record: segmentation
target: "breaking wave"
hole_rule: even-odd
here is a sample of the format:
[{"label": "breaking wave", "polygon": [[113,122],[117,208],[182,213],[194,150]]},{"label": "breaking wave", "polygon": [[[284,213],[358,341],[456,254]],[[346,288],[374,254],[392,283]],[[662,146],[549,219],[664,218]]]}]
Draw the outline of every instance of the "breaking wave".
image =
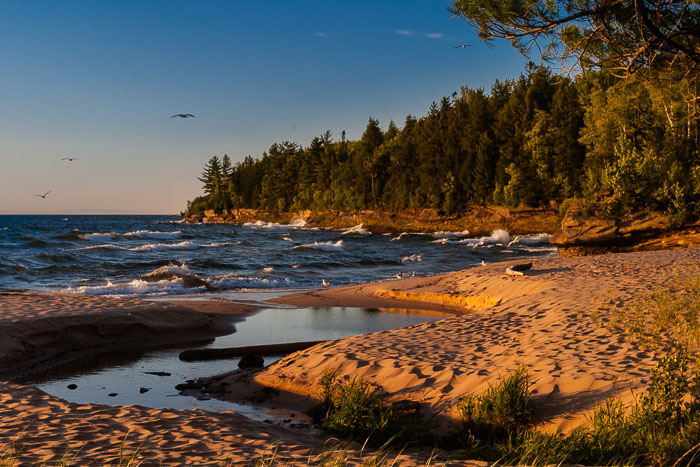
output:
[{"label": "breaking wave", "polygon": [[136,230],[138,231],[133,231],[122,234],[126,237],[133,237],[145,239],[153,239],[158,240],[175,239],[179,238],[183,235],[181,231],[166,232],[159,231],[141,230]]},{"label": "breaking wave", "polygon": [[353,234],[362,235],[370,235],[371,233],[370,231],[363,227],[363,223],[358,225],[354,226],[341,231],[342,236],[343,235]]},{"label": "breaking wave", "polygon": [[298,245],[293,247],[294,250],[301,249],[314,249],[326,251],[344,251],[343,244],[343,240],[339,240],[336,242],[329,241],[325,242],[317,242],[306,244]]}]

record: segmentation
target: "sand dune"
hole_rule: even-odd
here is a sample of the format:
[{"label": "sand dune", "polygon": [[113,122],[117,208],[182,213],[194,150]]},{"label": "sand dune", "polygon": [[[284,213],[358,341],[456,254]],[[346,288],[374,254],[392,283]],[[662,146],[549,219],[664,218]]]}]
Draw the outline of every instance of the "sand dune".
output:
[{"label": "sand dune", "polygon": [[[276,301],[298,305],[381,306],[450,311],[456,314],[439,321],[328,342],[288,356],[246,381],[232,374],[217,381],[228,385],[222,397],[236,399],[267,386],[279,390],[271,404],[289,403],[301,407],[311,405],[324,369],[336,368],[341,378],[361,377],[381,385],[393,400],[407,399],[420,402],[438,430],[454,429],[456,405],[464,394],[483,390],[490,381],[525,364],[534,380],[536,415],[545,429],[567,431],[582,424],[592,407],[614,392],[630,398],[629,389],[644,387],[655,356],[638,348],[593,319],[604,299],[622,302],[667,282],[671,276],[700,273],[700,248],[571,258],[534,260],[533,268],[520,278],[504,275],[507,262],[444,275],[326,290],[281,298]],[[197,464],[248,463],[274,451],[277,460],[304,464],[323,447],[323,438],[313,429],[299,431],[252,421],[238,414],[69,403],[33,388],[0,382],[0,452],[6,452],[15,440],[25,447],[20,456],[22,462],[56,462],[65,457],[77,464],[102,464],[115,461],[122,445],[126,455],[170,464]],[[189,335],[220,332],[222,325],[215,312],[246,311],[231,305],[172,304],[67,295],[1,293],[0,300],[0,361],[6,374],[30,363],[104,345],[139,345],[152,338],[183,339]],[[415,463],[407,453],[402,466]]]}]

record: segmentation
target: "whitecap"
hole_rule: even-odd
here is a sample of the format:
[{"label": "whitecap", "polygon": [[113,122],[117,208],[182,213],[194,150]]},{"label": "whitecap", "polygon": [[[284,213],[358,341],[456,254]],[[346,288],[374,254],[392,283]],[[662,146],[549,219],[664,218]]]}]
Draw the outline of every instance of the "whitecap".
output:
[{"label": "whitecap", "polygon": [[531,246],[538,245],[542,245],[549,244],[549,240],[552,235],[545,233],[538,233],[540,234],[520,235],[516,236],[509,242],[508,246],[521,244]]},{"label": "whitecap", "polygon": [[244,223],[242,227],[246,227],[260,229],[275,229],[287,227],[281,224],[272,222],[267,222],[259,220],[254,223]]},{"label": "whitecap", "polygon": [[172,249],[192,249],[198,247],[190,241],[182,241],[182,242],[171,244],[158,243],[142,245],[137,247],[128,248],[129,251],[160,251]]},{"label": "whitecap", "polygon": [[412,255],[403,257],[401,260],[401,263],[410,262],[421,262],[422,260],[422,254],[414,254]]},{"label": "whitecap", "polygon": [[[232,289],[259,288],[274,288],[280,286],[280,281],[272,278],[248,277],[243,276],[233,273],[212,277],[209,282],[211,286],[221,290]],[[282,282],[289,282],[286,280]]]},{"label": "whitecap", "polygon": [[448,243],[467,244],[475,248],[480,247],[489,248],[496,245],[507,246],[510,241],[510,234],[506,231],[502,229],[498,229],[493,231],[491,235],[487,237],[474,238],[470,238],[458,240],[448,240]]},{"label": "whitecap", "polygon": [[467,237],[469,233],[469,230],[464,230],[459,232],[449,231],[437,231],[430,234],[433,237],[439,239],[456,238],[460,238]]},{"label": "whitecap", "polygon": [[173,239],[179,238],[182,234],[182,231],[164,232],[160,231],[140,230],[128,232],[123,235],[129,237],[133,237],[147,239],[154,239],[158,240]]},{"label": "whitecap", "polygon": [[207,244],[202,244],[201,247],[204,248],[213,248],[229,246],[236,244],[239,244],[240,242],[215,242]]},{"label": "whitecap", "polygon": [[126,283],[114,283],[108,280],[105,285],[70,287],[60,291],[66,293],[96,295],[163,295],[175,293],[181,293],[186,290],[182,279],[178,278],[171,280],[165,279],[153,282],[149,282],[141,279],[135,279]]},{"label": "whitecap", "polygon": [[316,249],[326,251],[344,251],[343,244],[343,240],[339,240],[336,242],[329,241],[325,242],[314,242],[314,243],[298,245],[293,247],[293,249]]},{"label": "whitecap", "polygon": [[308,224],[307,223],[306,219],[299,217],[293,218],[289,225],[293,227],[304,227]]},{"label": "whitecap", "polygon": [[346,229],[341,232],[342,235],[354,234],[361,235],[370,235],[371,233],[370,231],[363,227],[362,223],[354,226]]},{"label": "whitecap", "polygon": [[104,249],[123,250],[127,250],[128,248],[123,247],[113,244],[99,244],[101,245],[97,245],[86,247],[77,248],[70,251],[82,251],[93,250]]}]

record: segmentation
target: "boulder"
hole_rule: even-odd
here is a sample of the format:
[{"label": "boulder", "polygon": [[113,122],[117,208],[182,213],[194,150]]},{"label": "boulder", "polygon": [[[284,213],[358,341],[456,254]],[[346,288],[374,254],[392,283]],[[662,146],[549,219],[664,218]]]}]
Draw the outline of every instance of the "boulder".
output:
[{"label": "boulder", "polygon": [[264,367],[264,358],[259,355],[245,355],[241,357],[238,363],[238,367],[242,369],[256,368],[260,368]]}]

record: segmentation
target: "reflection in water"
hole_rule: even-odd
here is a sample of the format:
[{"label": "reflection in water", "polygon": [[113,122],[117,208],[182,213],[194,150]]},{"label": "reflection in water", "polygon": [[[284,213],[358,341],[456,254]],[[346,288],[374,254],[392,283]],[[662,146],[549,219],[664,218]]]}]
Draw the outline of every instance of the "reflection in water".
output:
[{"label": "reflection in water", "polygon": [[[73,402],[115,405],[140,405],[155,408],[191,409],[196,408],[214,411],[234,410],[256,419],[268,418],[269,414],[250,406],[215,400],[200,400],[179,394],[175,386],[188,380],[220,374],[237,369],[238,359],[197,362],[181,362],[178,357],[183,348],[219,348],[318,340],[330,340],[355,335],[399,328],[440,319],[446,315],[405,312],[391,312],[372,309],[337,308],[265,309],[236,324],[236,332],[213,340],[155,349],[97,356],[88,360],[80,361],[24,382],[34,385],[48,393]],[[279,359],[281,356],[264,358],[267,365]]]}]

